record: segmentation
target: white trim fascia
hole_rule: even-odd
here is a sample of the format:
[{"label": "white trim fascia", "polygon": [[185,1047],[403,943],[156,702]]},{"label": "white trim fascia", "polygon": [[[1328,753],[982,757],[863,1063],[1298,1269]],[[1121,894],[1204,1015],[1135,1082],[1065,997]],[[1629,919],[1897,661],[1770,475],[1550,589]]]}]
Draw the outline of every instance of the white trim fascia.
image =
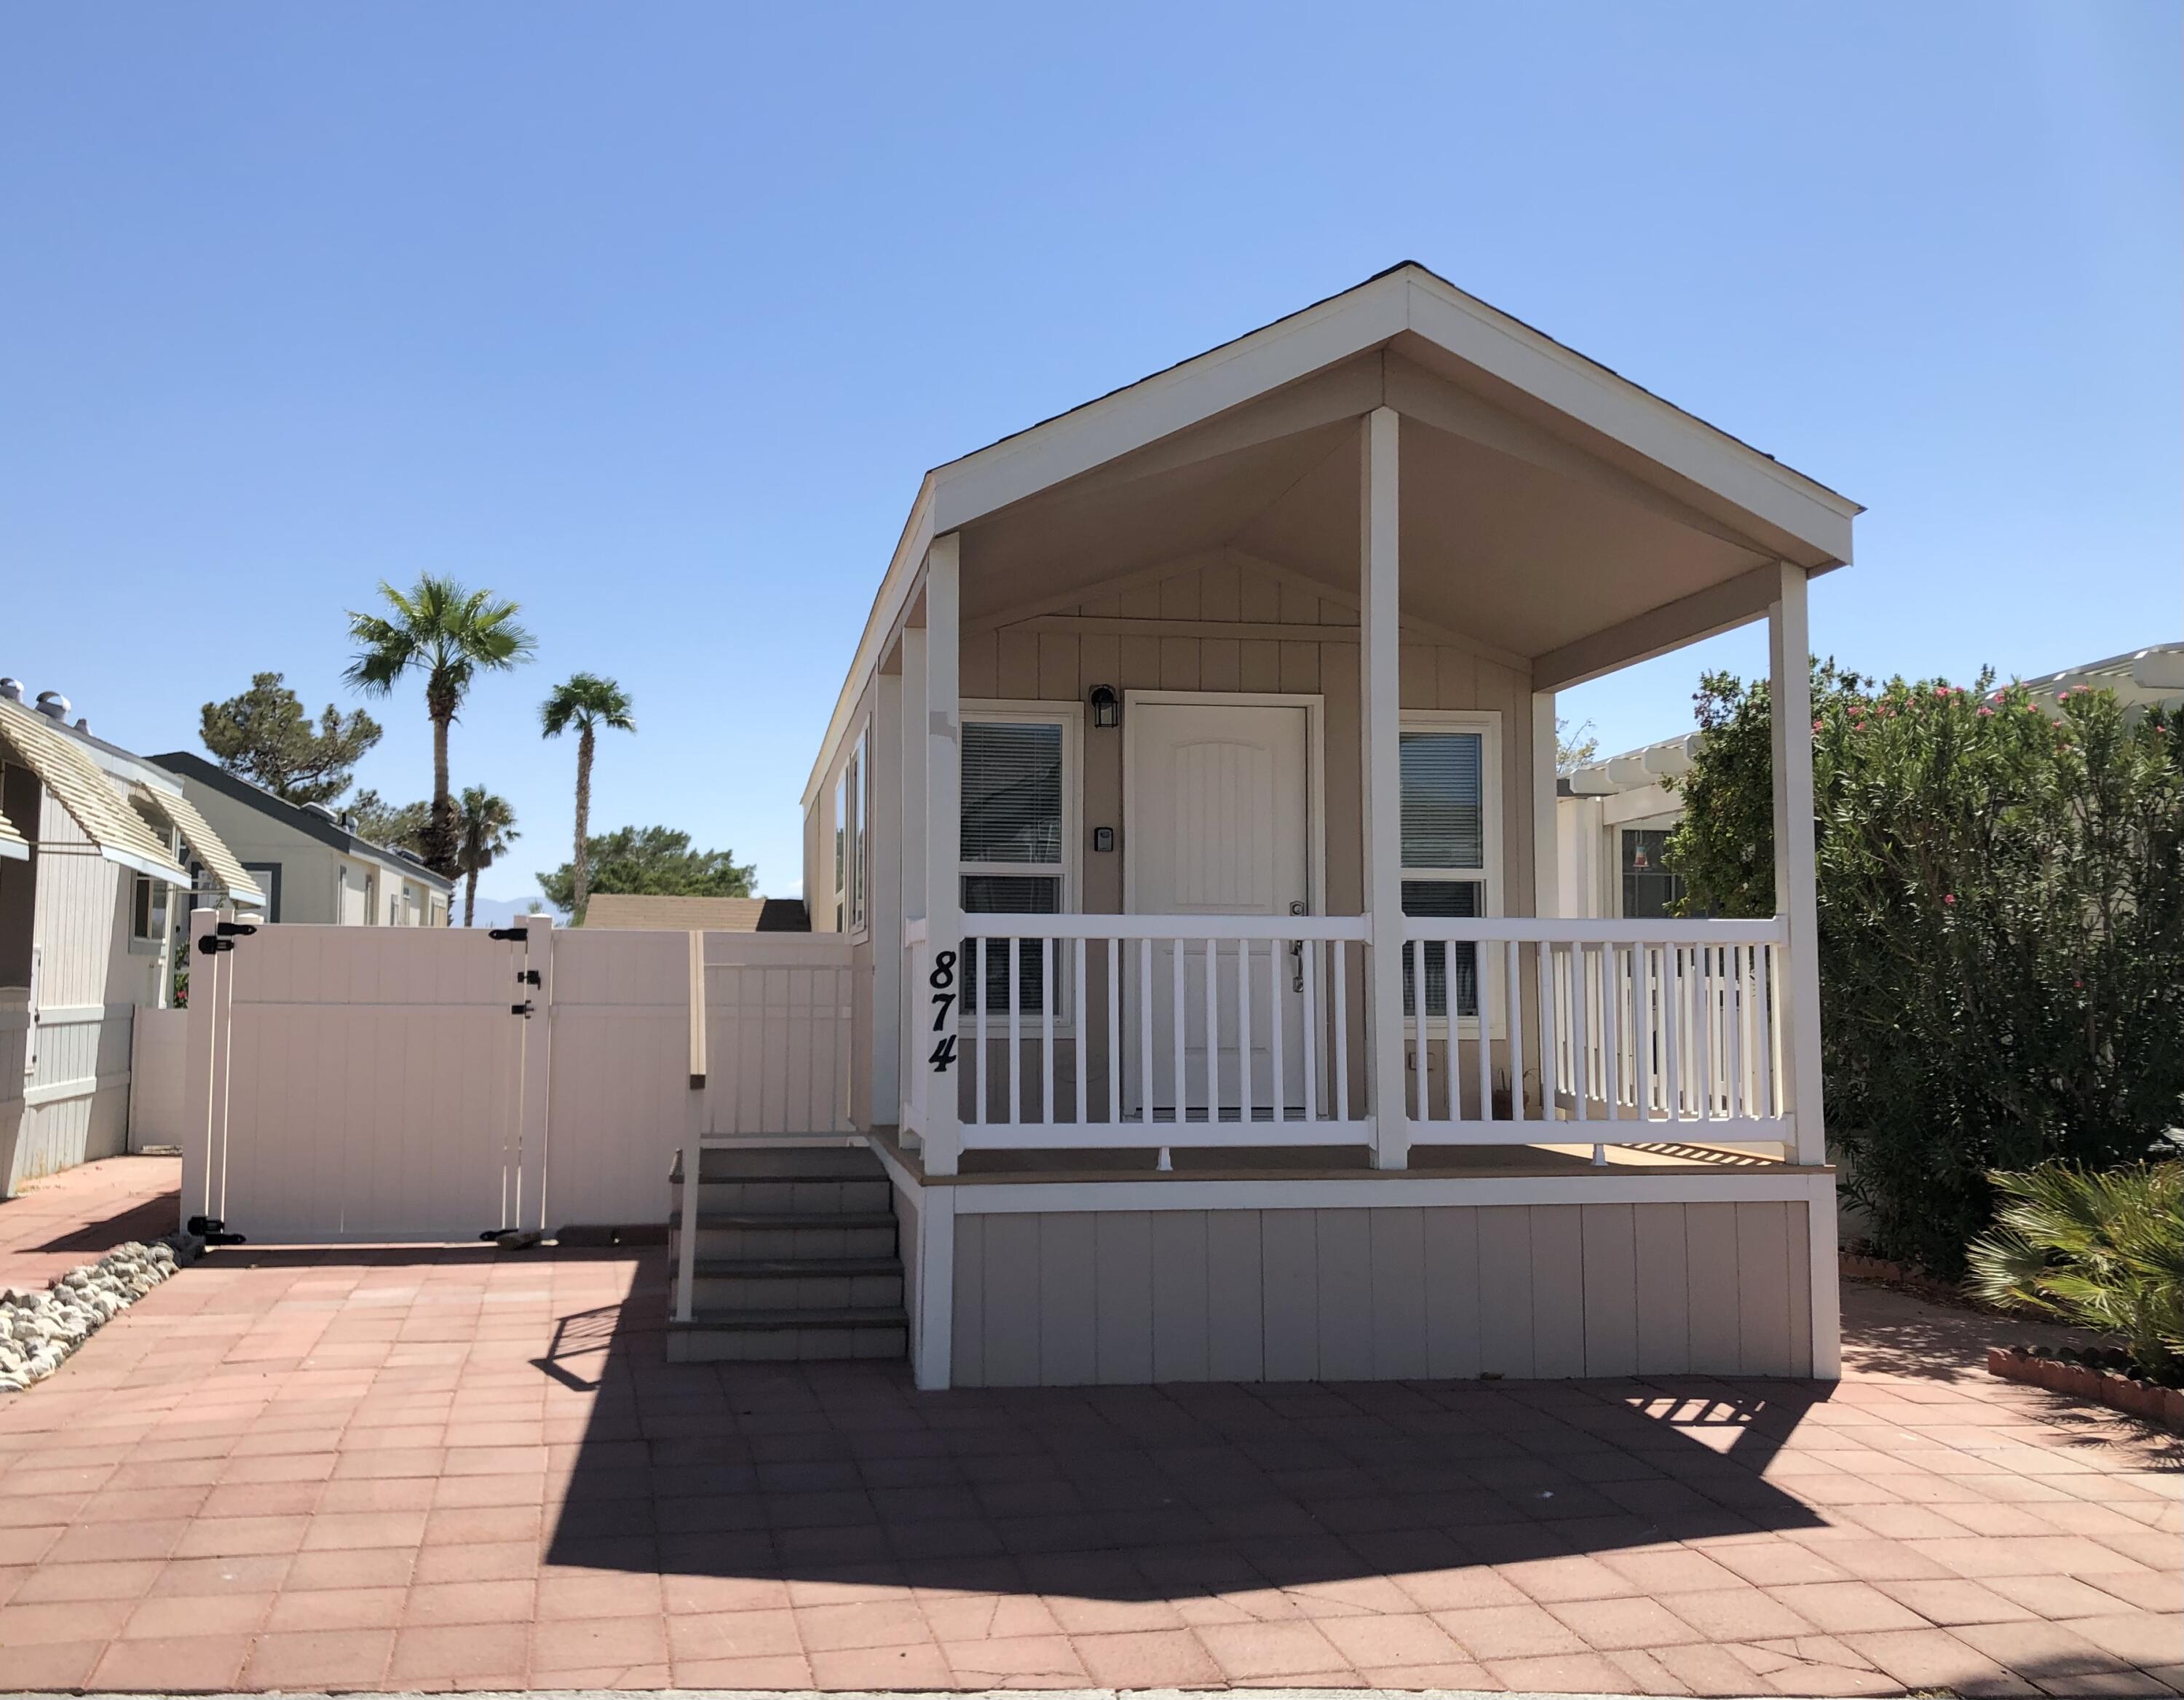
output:
[{"label": "white trim fascia", "polygon": [[1864,507],[1545,335],[1418,268],[1402,274],[1408,290],[1407,328],[1440,348],[1811,545],[1835,564],[1849,562],[1852,521]]},{"label": "white trim fascia", "polygon": [[958,1216],[1051,1212],[1482,1207],[1509,1205],[1817,1201],[1833,1198],[1831,1172],[1787,1168],[1761,1172],[1542,1176],[1435,1176],[1413,1169],[1406,1177],[1269,1180],[1189,1179],[1183,1177],[1139,1181],[980,1182],[950,1184]]},{"label": "white trim fascia", "polygon": [[935,531],[952,530],[1409,332],[1802,541],[1832,564],[1850,560],[1850,523],[1861,506],[1414,265],[1405,266],[937,469],[931,475]]},{"label": "white trim fascia", "polygon": [[1383,276],[933,470],[934,528],[944,532],[961,526],[1384,343],[1408,326],[1404,276],[1398,270]]},{"label": "white trim fascia", "polygon": [[933,475],[930,473],[922,480],[895,549],[876,594],[800,802],[800,808],[808,811],[822,784],[844,728],[862,693],[864,678],[878,666],[887,639],[910,599],[932,540],[937,534],[932,524]]}]

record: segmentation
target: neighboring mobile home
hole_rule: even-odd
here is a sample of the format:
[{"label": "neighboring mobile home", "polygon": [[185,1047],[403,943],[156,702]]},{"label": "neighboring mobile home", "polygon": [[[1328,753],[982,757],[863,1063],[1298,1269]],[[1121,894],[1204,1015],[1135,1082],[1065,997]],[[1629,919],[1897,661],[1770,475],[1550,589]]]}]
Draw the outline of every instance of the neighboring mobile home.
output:
[{"label": "neighboring mobile home", "polygon": [[[262,907],[259,889],[166,771],[67,722],[68,700],[49,691],[27,707],[18,683],[0,679],[0,1196],[11,1196],[20,1182],[127,1149],[139,1052],[159,1012],[171,1006],[178,934],[193,904],[229,913]],[[159,1056],[179,1062],[181,1031],[171,1024]]]},{"label": "neighboring mobile home", "polygon": [[[1580,765],[1560,780],[1557,805],[1559,915],[1645,919],[1664,917],[1684,895],[1682,882],[1664,866],[1667,839],[1684,813],[1671,783],[1688,771],[1697,748],[1696,733]],[[2021,682],[2052,715],[2062,694],[2091,688],[2113,690],[2128,711],[2159,705],[2172,712],[2184,707],[2184,643],[2157,645]]]},{"label": "neighboring mobile home", "polygon": [[189,752],[170,752],[152,759],[176,777],[187,797],[231,844],[266,893],[267,918],[275,922],[444,927],[448,923],[454,881],[432,872],[413,855],[373,843],[355,833],[351,821],[328,805],[293,804]]},{"label": "neighboring mobile home", "polygon": [[588,928],[694,931],[734,933],[810,932],[810,922],[802,901],[794,899],[687,896],[666,895],[602,893],[589,896],[584,923]]},{"label": "neighboring mobile home", "polygon": [[1621,922],[1557,917],[1556,692],[1738,624],[1769,621],[1783,726],[1808,719],[1806,581],[1850,560],[1853,503],[1411,265],[928,473],[877,594],[805,790],[805,892],[816,927],[850,935],[856,967],[850,1101],[894,1184],[920,1385],[1696,1372],[1837,1374],[1833,1176],[1825,1159],[1814,971],[1809,742],[1776,744],[1779,917],[1768,921]]}]

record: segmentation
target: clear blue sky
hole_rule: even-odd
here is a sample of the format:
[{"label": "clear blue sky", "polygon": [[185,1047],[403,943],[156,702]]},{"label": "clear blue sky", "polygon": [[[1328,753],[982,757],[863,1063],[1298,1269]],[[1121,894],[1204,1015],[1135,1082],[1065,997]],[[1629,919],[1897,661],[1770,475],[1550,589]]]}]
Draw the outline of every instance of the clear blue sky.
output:
[{"label": "clear blue sky", "polygon": [[[2180,635],[2184,9],[2172,3],[1643,6],[775,8],[476,3],[14,6],[0,20],[0,671],[70,694],[97,730],[142,751],[194,745],[198,705],[276,668],[315,707],[340,693],[343,619],[381,578],[445,571],[520,598],[542,641],[535,666],[479,688],[454,744],[456,774],[511,797],[526,838],[483,889],[511,898],[568,851],[573,750],[537,737],[536,701],[572,669],[616,674],[635,693],[642,733],[603,748],[594,823],[665,822],[757,860],[768,892],[798,881],[798,793],[878,577],[923,469],[1412,258],[1866,504],[1858,564],[1815,588],[1815,644],[1868,671],[2038,672]],[[1682,729],[1701,660],[1759,667],[1764,641],[1747,633],[1589,688],[1574,704],[1612,750]],[[422,707],[398,700],[360,780],[400,798],[429,787]]]}]

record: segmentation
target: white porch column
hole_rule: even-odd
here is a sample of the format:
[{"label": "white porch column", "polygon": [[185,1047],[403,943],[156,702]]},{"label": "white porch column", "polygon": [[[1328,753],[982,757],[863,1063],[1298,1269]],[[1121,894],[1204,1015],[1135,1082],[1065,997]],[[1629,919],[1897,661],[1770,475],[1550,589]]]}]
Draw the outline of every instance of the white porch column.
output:
[{"label": "white porch column", "polygon": [[1559,913],[1560,866],[1558,833],[1557,783],[1558,774],[1556,695],[1552,690],[1531,693],[1531,812],[1533,842],[1534,915],[1543,918]]},{"label": "white porch column", "polygon": [[[905,679],[915,668],[916,725],[905,744],[905,786],[917,785],[920,842],[905,854],[906,870],[913,859],[928,941],[916,960],[928,970],[944,953],[954,961],[952,1012],[959,1009],[963,978],[960,896],[961,727],[959,704],[960,601],[958,537],[952,533],[934,539],[928,550],[925,631],[905,635]],[[914,1384],[922,1390],[945,1389],[951,1380],[955,1241],[955,1189],[925,1187],[917,1215],[917,1279],[911,1333]],[[957,1062],[941,1072],[929,1060],[942,1035],[932,1032],[933,988],[923,975],[904,989],[911,1044],[905,1067],[919,1071],[923,1121],[922,1160],[928,1176],[954,1174],[958,1162]],[[944,1025],[951,1034],[958,1024],[952,1017]]]},{"label": "white porch column", "polygon": [[[1802,566],[1780,562],[1780,594],[1769,609],[1772,791],[1777,910],[1788,934],[1787,961],[1780,983],[1783,1092],[1796,1119],[1795,1161],[1816,1167],[1826,1162],[1821,1052],[1809,638],[1807,577]],[[1839,1275],[1836,1254],[1837,1215],[1833,1180],[1823,1177],[1814,1186],[1808,1217],[1814,1376],[1833,1380],[1841,1374]]]},{"label": "white porch column", "polygon": [[[961,725],[959,705],[960,601],[958,536],[951,533],[933,539],[927,556],[925,674],[926,914],[930,961],[937,972],[944,956],[952,966],[957,1001],[949,1008],[960,1011],[963,978],[960,896]],[[928,1070],[924,1162],[928,1173],[952,1174],[957,1170],[958,1134],[956,1064],[942,1071],[928,1059],[937,1040],[929,1020],[916,1023],[926,1043],[918,1065]],[[910,994],[912,1011],[927,1008],[931,989],[919,986]],[[950,1018],[945,1031],[956,1032],[956,1022]]]},{"label": "white porch column", "polygon": [[1797,1160],[1817,1165],[1825,1161],[1820,1052],[1815,882],[1816,876],[1807,585],[1803,569],[1786,562],[1780,564],[1781,597],[1769,609],[1774,869],[1778,915],[1786,919],[1789,938],[1782,1049],[1786,1098],[1797,1118]]},{"label": "white porch column", "polygon": [[900,721],[904,693],[901,672],[882,670],[876,677],[875,730],[866,749],[871,771],[865,778],[866,794],[874,817],[865,834],[872,863],[866,873],[872,972],[872,1056],[869,1118],[872,1124],[894,1123],[899,1114],[902,985],[902,892],[899,867],[902,852],[902,794],[898,776],[901,757]]},{"label": "white porch column", "polygon": [[1402,1014],[1400,782],[1399,479],[1399,415],[1383,406],[1368,415],[1361,437],[1360,633],[1363,906],[1368,924],[1367,990],[1368,1082],[1375,1126],[1373,1165],[1382,1169],[1407,1168],[1409,1141]]},{"label": "white porch column", "polygon": [[[927,823],[926,748],[928,733],[926,705],[926,642],[922,627],[905,627],[901,637],[900,750],[899,755],[900,852],[898,870],[900,915],[905,922],[923,919],[926,911]],[[917,1013],[923,1007],[909,978],[912,971],[911,958],[899,933],[891,942],[875,938],[875,951],[886,949],[893,954],[885,957],[902,985],[898,1010],[900,1052],[900,1104],[905,1109],[921,1102],[926,1049],[919,1043],[924,1031]],[[916,1149],[922,1135],[905,1140],[905,1145]],[[899,1127],[909,1120],[899,1115]]]}]

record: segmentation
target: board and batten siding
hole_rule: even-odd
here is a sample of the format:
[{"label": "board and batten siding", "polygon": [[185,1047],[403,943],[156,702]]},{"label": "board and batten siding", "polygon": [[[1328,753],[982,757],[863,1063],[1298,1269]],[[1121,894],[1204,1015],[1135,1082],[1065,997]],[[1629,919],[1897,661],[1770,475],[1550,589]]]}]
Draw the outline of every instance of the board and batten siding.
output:
[{"label": "board and batten siding", "polygon": [[[991,627],[967,627],[961,639],[961,694],[967,699],[1082,702],[1095,685],[1133,689],[1320,694],[1324,700],[1327,894],[1331,913],[1357,913],[1362,904],[1362,808],[1357,756],[1362,741],[1358,644],[1318,636],[1295,641],[1265,636],[1129,635],[1053,628],[1047,621],[1119,619],[1240,626],[1357,627],[1357,610],[1257,565],[1218,555],[1179,562],[1167,576],[1031,619]],[[1401,649],[1400,700],[1403,710],[1494,711],[1501,716],[1503,898],[1510,912],[1531,911],[1530,682],[1529,675],[1406,629]],[[1082,827],[1131,828],[1122,817],[1122,737],[1089,730],[1084,736]],[[1090,913],[1121,911],[1123,856],[1086,854],[1078,906]]]},{"label": "board and batten siding", "polygon": [[956,1218],[951,1374],[955,1386],[1130,1385],[1176,1381],[1593,1377],[1676,1374],[1803,1377],[1813,1371],[1806,1203],[1769,1201],[1727,1203],[1639,1203],[966,1214]]},{"label": "board and batten siding", "polygon": [[131,950],[130,922],[135,876],[103,858],[56,796],[47,790],[41,797],[36,833],[41,844],[69,848],[37,857],[31,934],[40,953],[34,1069],[24,1079],[21,1048],[31,1036],[9,1042],[21,1090],[10,1152],[0,1149],[0,1196],[7,1196],[24,1183],[94,1159],[120,1154],[126,1149],[132,1023],[137,1002],[157,1000],[159,956]]}]

